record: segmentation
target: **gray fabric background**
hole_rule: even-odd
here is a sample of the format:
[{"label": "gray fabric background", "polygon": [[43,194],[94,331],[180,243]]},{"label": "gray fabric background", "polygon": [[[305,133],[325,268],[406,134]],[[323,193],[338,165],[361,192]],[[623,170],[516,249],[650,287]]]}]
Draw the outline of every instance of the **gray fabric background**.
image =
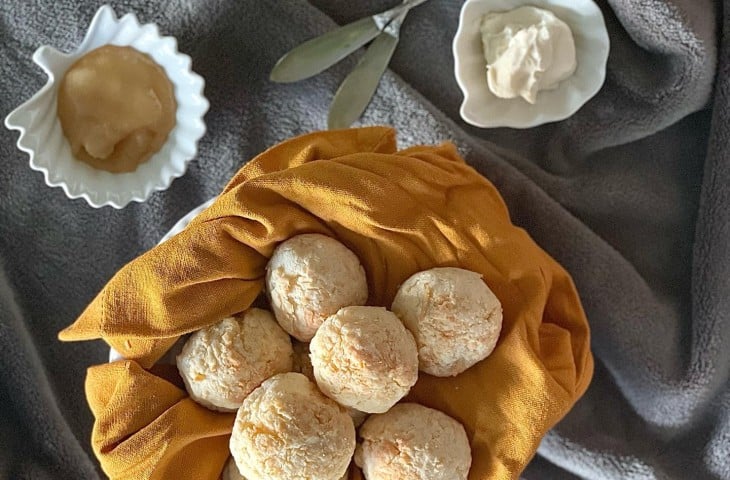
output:
[{"label": "gray fabric background", "polygon": [[[600,0],[612,41],[606,84],[600,93],[571,119],[529,130],[481,130],[467,126],[457,116],[461,95],[453,77],[452,46],[461,0],[433,0],[408,15],[400,46],[362,123],[395,125],[402,145],[455,140],[469,162],[499,187],[515,220],[570,271],[578,285],[592,328],[597,373],[586,395],[544,441],[524,476],[528,479],[730,479],[730,110],[729,13],[711,0]],[[266,79],[277,57],[298,43],[325,30],[396,3],[392,1],[337,0],[295,1],[194,0],[146,1],[111,1],[117,13],[136,11],[143,22],[156,22],[164,33],[177,37],[182,51],[192,55],[195,70],[205,77],[211,108],[206,118],[209,130],[188,173],[165,192],[120,211],[90,209],[83,200],[68,201],[61,190],[45,187],[42,175],[27,168],[27,156],[14,148],[17,134],[0,129],[0,477],[11,479],[91,479],[100,476],[88,440],[92,420],[82,392],[86,366],[105,361],[107,349],[102,343],[60,344],[55,333],[72,321],[117,268],[152,246],[186,212],[214,195],[247,159],[286,137],[324,128],[328,103],[357,56],[312,79],[292,85],[274,85]],[[45,80],[29,56],[43,43],[71,51],[80,41],[99,2],[6,0],[0,3],[0,112],[3,116],[41,87]]]}]

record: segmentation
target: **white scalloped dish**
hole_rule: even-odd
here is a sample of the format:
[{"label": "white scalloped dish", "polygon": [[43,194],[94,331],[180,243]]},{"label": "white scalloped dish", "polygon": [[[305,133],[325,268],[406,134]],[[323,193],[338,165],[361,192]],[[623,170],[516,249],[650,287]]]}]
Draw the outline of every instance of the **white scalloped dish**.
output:
[{"label": "white scalloped dish", "polygon": [[[175,178],[182,176],[197,152],[197,142],[204,134],[206,129],[203,118],[210,105],[203,95],[204,80],[192,71],[190,57],[178,52],[176,40],[172,37],[161,36],[155,24],[140,25],[134,14],[127,14],[118,19],[111,7],[104,5],[97,11],[80,46],[73,53],[62,53],[49,46],[39,47],[33,55],[33,60],[48,76],[48,81],[40,91],[6,117],[5,124],[8,129],[20,131],[17,147],[30,155],[30,168],[43,172],[46,184],[52,187],[61,187],[69,198],[83,198],[94,208],[105,206],[123,209],[130,201],[142,202],[148,199],[153,192],[167,189]],[[64,134],[57,116],[57,92],[59,84],[68,68],[82,56],[103,45],[129,46],[148,55],[162,68],[173,85],[177,104],[176,123],[162,148],[133,172],[125,173],[113,173],[96,169],[76,159]]]},{"label": "white scalloped dish", "polygon": [[[550,122],[562,120],[572,115],[600,90],[605,80],[606,66],[609,50],[609,39],[602,13],[593,0],[467,0],[462,7],[458,29],[453,42],[456,80],[465,97],[459,112],[465,121],[476,126],[486,128],[502,127],[527,128]],[[573,34],[576,50],[577,68],[573,75],[560,83],[556,89],[539,91],[535,105],[521,98],[505,99],[497,97],[489,90],[486,77],[486,62],[481,41],[480,24],[485,14],[492,12],[504,12],[523,6],[531,6],[551,11],[569,26]]]}]

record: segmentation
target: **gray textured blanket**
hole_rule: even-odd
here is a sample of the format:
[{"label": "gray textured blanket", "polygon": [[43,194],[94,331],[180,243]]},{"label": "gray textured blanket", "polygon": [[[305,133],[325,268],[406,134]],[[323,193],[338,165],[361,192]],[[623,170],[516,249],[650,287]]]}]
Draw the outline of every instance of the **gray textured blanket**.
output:
[{"label": "gray textured blanket", "polygon": [[[455,140],[469,162],[498,186],[516,221],[573,274],[591,322],[597,369],[592,386],[570,414],[548,434],[524,476],[528,479],[729,479],[730,469],[730,11],[708,0],[600,0],[613,44],[604,89],[571,119],[529,130],[482,130],[466,126],[457,116],[461,96],[452,74],[451,40],[456,29],[461,0],[433,0],[412,12],[403,28],[402,41],[363,123],[395,125],[403,145]],[[327,106],[339,83],[355,62],[354,57],[313,79],[293,85],[275,85],[266,80],[276,58],[293,46],[336,25],[392,5],[394,1],[334,0],[265,2],[237,0],[112,1],[117,13],[132,11],[178,38],[181,50],[192,56],[195,70],[205,77],[211,107],[198,158],[168,191],[120,211],[90,209],[83,200],[69,201],[60,189],[46,188],[41,174],[28,169],[26,156],[15,149],[16,133],[0,130],[0,473],[2,479],[92,479],[101,475],[88,447],[92,419],[82,393],[86,366],[106,360],[107,350],[103,343],[60,344],[55,333],[71,322],[119,267],[150,247],[186,212],[214,195],[247,159],[286,137],[325,127]],[[69,51],[79,43],[98,4],[92,1],[8,0],[0,1],[0,112],[3,116],[43,85],[43,74],[29,59],[36,46],[47,43]]]}]

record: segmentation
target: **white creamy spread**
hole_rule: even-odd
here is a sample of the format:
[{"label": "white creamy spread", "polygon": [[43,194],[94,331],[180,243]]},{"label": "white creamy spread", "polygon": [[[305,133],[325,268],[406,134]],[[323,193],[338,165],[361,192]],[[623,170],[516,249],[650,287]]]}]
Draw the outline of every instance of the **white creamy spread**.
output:
[{"label": "white creamy spread", "polygon": [[525,6],[506,12],[495,12],[485,15],[481,24],[482,41],[487,62],[487,79],[489,88],[496,97],[507,98],[523,97],[528,103],[535,104],[538,91],[553,89],[561,82],[573,74],[577,66],[574,40],[569,26],[549,11],[529,6]]}]

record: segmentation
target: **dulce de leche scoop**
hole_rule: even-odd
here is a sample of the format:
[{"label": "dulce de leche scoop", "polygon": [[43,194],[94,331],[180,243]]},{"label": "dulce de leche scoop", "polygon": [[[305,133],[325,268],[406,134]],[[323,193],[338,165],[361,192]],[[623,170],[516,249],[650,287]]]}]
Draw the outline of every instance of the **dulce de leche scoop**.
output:
[{"label": "dulce de leche scoop", "polygon": [[58,114],[64,134],[68,139],[74,156],[96,168],[116,173],[133,171],[161,148],[175,124],[176,103],[173,86],[162,68],[148,56],[130,47],[106,45],[86,54],[73,64],[63,77],[58,94]]}]

